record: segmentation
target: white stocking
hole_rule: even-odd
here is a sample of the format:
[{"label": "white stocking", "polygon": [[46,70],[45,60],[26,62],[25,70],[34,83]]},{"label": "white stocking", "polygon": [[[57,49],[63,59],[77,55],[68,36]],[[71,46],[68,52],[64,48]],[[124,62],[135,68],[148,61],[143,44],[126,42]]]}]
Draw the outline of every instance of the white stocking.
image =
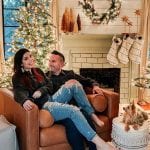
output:
[{"label": "white stocking", "polygon": [[118,53],[118,57],[120,62],[124,64],[127,64],[129,61],[128,54],[129,56],[129,51],[132,45],[134,40],[133,39],[128,36],[130,35],[125,35],[123,38],[123,42],[121,47]]},{"label": "white stocking", "polygon": [[129,53],[129,56],[130,60],[137,64],[140,64],[141,62],[141,53],[144,41],[142,37],[143,36],[137,36],[136,39],[133,44]]},{"label": "white stocking", "polygon": [[117,36],[113,36],[112,43],[112,44],[109,51],[107,55],[107,60],[108,60],[110,64],[115,65],[119,64],[118,63],[117,55],[118,49],[121,44],[122,40],[121,39],[116,37]]}]

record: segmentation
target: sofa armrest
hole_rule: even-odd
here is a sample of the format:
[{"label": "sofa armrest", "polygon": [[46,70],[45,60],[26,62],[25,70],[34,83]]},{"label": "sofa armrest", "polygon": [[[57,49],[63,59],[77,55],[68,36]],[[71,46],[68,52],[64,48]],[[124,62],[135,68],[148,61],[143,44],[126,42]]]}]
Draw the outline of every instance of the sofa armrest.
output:
[{"label": "sofa armrest", "polygon": [[2,113],[8,120],[16,126],[16,130],[19,143],[19,146],[21,150],[38,150],[39,144],[39,118],[39,111],[36,105],[34,107],[31,111],[25,111],[25,109],[18,103],[14,100],[12,92],[11,92],[7,89],[0,89],[1,103],[2,104],[1,109],[3,110]]},{"label": "sofa armrest", "polygon": [[101,112],[101,113],[106,115],[111,119],[117,116],[118,115],[119,107],[119,95],[118,93],[103,89],[102,89],[104,96],[97,94],[88,94],[87,96],[91,104],[94,108],[96,111],[97,112]]},{"label": "sofa armrest", "polygon": [[107,108],[105,112],[107,116],[111,119],[112,119],[117,116],[118,116],[119,108],[119,106],[120,98],[118,93],[103,89],[103,93],[107,100]]}]

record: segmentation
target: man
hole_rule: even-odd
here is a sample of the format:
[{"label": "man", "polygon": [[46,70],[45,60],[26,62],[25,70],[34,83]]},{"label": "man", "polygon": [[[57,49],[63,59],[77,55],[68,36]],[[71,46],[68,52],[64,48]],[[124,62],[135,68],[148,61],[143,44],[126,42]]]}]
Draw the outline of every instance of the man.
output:
[{"label": "man", "polygon": [[[53,51],[51,54],[49,61],[49,69],[52,71],[47,72],[47,76],[49,77],[53,84],[53,90],[52,94],[53,94],[59,90],[62,86],[63,85],[68,88],[76,84],[78,84],[78,82],[84,87],[91,87],[94,93],[102,94],[102,92],[98,85],[98,83],[93,80],[86,78],[77,74],[72,71],[63,70],[62,68],[64,67],[65,63],[65,58],[63,54],[57,51]],[[84,146],[83,139],[84,139],[73,124],[69,119],[68,119],[58,122],[66,127],[66,132],[68,140],[74,150],[84,150]],[[92,122],[91,118],[86,112],[81,110],[89,123],[93,129],[95,129],[94,125]],[[96,150],[96,146],[91,142],[87,142],[89,147],[89,150]],[[94,117],[93,120],[100,126],[104,125],[103,124],[100,120]],[[69,103],[76,105],[77,105],[75,101],[73,100]],[[79,140],[76,140],[77,139]]]}]

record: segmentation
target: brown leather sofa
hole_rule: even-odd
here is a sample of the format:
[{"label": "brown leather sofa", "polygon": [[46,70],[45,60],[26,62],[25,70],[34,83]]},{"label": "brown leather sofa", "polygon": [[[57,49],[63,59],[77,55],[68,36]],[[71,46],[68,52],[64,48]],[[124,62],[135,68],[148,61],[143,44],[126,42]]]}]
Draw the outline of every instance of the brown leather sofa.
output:
[{"label": "brown leather sofa", "polygon": [[[16,130],[18,138],[20,149],[21,150],[71,150],[71,148],[67,140],[65,132],[65,128],[61,125],[55,124],[52,117],[48,112],[43,110],[39,111],[37,107],[35,106],[33,110],[29,111],[25,111],[22,106],[21,106],[16,102],[15,101],[13,97],[13,93],[9,90],[1,87],[0,92],[0,114],[3,114],[11,123],[15,124],[17,128]],[[118,115],[119,103],[119,95],[116,93],[109,91],[105,90],[103,91],[105,98],[99,95],[88,95],[88,97],[91,103],[95,109],[99,118],[104,121],[105,125],[101,128],[97,126],[96,127],[97,132],[103,139],[107,141],[110,140],[111,131],[112,125],[112,119]]]}]

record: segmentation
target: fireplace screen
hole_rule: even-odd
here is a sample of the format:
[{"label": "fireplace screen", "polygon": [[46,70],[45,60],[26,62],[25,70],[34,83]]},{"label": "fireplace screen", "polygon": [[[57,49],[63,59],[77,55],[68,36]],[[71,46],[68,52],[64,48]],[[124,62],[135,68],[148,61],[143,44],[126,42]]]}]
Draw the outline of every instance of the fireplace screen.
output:
[{"label": "fireplace screen", "polygon": [[120,68],[80,68],[80,73],[82,76],[91,78],[97,81],[100,85],[100,87],[105,88],[107,88],[115,92],[120,93]]}]

